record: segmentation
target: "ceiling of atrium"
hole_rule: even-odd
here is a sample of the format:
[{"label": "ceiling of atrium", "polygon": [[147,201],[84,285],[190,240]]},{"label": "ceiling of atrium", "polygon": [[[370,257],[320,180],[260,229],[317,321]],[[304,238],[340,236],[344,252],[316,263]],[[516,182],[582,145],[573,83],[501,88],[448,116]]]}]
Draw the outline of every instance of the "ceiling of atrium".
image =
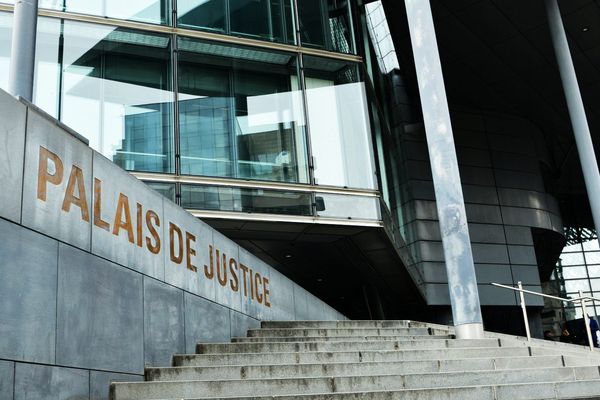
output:
[{"label": "ceiling of atrium", "polygon": [[[551,158],[545,172],[546,189],[560,199],[564,219],[567,224],[591,224],[579,162],[550,37],[543,0],[431,0],[439,48],[450,106],[464,106],[519,115],[529,119],[541,128],[545,136],[545,149]],[[558,0],[568,37],[597,153],[600,153],[600,1],[588,0]],[[387,0],[384,5],[401,67],[414,84],[414,70],[403,1]]]}]

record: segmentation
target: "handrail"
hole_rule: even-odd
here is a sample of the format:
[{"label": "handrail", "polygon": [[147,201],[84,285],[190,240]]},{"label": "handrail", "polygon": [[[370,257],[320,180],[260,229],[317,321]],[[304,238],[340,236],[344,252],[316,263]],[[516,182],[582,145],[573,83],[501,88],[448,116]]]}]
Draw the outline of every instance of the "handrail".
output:
[{"label": "handrail", "polygon": [[579,290],[579,297],[568,299],[523,289],[521,280],[519,281],[516,287],[495,283],[491,283],[491,285],[519,292],[520,298],[520,304],[522,309],[527,339],[529,342],[531,338],[524,296],[525,293],[542,297],[555,299],[566,302],[577,303],[581,305],[590,351],[594,351],[594,344],[592,341],[591,329],[590,329],[586,303],[587,300],[596,301],[600,301],[600,299],[592,296],[584,296],[582,290]]}]

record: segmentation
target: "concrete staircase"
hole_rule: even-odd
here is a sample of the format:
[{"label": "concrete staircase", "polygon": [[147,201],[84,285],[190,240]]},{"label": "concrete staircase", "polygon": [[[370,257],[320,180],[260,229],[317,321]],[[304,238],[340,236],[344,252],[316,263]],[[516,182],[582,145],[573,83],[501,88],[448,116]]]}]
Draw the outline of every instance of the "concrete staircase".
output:
[{"label": "concrete staircase", "polygon": [[172,367],[146,369],[146,382],[112,383],[110,390],[110,400],[247,398],[260,399],[442,399],[600,399],[600,355],[580,346],[536,340],[529,342],[522,338],[486,332],[486,338],[475,340],[454,340],[452,327],[409,321],[263,321],[261,329],[249,330],[246,338],[234,338],[231,343],[198,344],[195,355],[174,355]]}]

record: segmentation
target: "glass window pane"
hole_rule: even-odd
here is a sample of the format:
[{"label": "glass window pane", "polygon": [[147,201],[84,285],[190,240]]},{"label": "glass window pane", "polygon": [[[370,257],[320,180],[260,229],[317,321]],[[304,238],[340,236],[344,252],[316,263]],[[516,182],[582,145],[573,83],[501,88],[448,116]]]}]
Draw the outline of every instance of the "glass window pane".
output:
[{"label": "glass window pane", "polygon": [[297,215],[312,215],[312,198],[310,193],[255,189],[246,189],[230,187],[187,185],[182,185],[182,206],[189,209],[263,213]]},{"label": "glass window pane", "polygon": [[590,291],[589,281],[586,279],[581,279],[577,280],[569,280],[565,281],[565,288],[567,292],[573,292],[577,293],[579,290],[586,291]]},{"label": "glass window pane", "polygon": [[563,253],[560,257],[560,261],[563,266],[572,265],[581,265],[585,264],[584,260],[583,253],[569,253],[565,254]]},{"label": "glass window pane", "polygon": [[118,29],[111,27],[66,21],[64,27],[62,90],[61,120],[89,139],[91,146],[125,169],[129,170],[173,173],[172,109],[174,96],[171,87],[170,56],[170,40],[168,36]]},{"label": "glass window pane", "polygon": [[184,39],[180,39],[179,78],[180,103],[179,114],[182,174],[187,174],[302,183],[309,183],[302,96],[298,88],[298,76],[293,55],[241,48]]},{"label": "glass window pane", "polygon": [[147,185],[171,201],[175,202],[175,184],[170,183],[156,182],[152,182],[144,181]]},{"label": "glass window pane", "polygon": [[574,244],[565,246],[562,252],[563,253],[577,252],[581,252],[582,251],[582,247],[580,243],[576,243],[578,244]]},{"label": "glass window pane", "polygon": [[591,264],[596,264],[600,263],[600,252],[595,252],[587,251],[589,252],[585,252],[585,257],[586,263]]},{"label": "glass window pane", "polygon": [[600,278],[600,265],[596,264],[597,265],[587,265],[589,276],[593,278],[595,277]]},{"label": "glass window pane", "polygon": [[595,292],[595,296],[597,296],[597,298],[599,293],[600,295],[600,279],[591,279],[590,281],[592,290]]},{"label": "glass window pane", "polygon": [[564,279],[568,279],[587,278],[587,271],[585,266],[570,266],[568,267],[563,267],[562,269],[563,277]]},{"label": "glass window pane", "polygon": [[8,90],[8,82],[10,59],[12,36],[12,13],[0,12],[0,88],[4,90]]},{"label": "glass window pane", "polygon": [[596,251],[600,250],[599,243],[600,242],[596,239],[592,240],[590,240],[582,243],[583,249],[586,251]]},{"label": "glass window pane", "polygon": [[370,127],[364,83],[359,81],[357,66],[347,62],[304,56],[306,91],[312,150],[315,161],[315,168],[314,172],[317,184],[369,189],[376,189],[376,180]]},{"label": "glass window pane", "polygon": [[381,220],[379,205],[379,198],[375,197],[356,196],[335,194],[317,193],[316,201],[317,207],[317,212],[318,216],[329,217],[374,220]]},{"label": "glass window pane", "polygon": [[[160,24],[168,24],[171,12],[170,0],[129,0],[125,1],[119,0],[65,0],[64,11],[102,16],[113,18]],[[62,0],[46,0],[46,3],[51,3],[49,8],[63,9]]]},{"label": "glass window pane", "polygon": [[353,52],[353,43],[352,30],[349,7],[349,2],[344,0],[298,0],[298,6],[301,40],[303,46],[315,47],[336,52],[349,53]]},{"label": "glass window pane", "polygon": [[194,27],[218,31],[225,31],[226,25],[226,0],[206,0],[202,1],[192,0],[177,0],[178,24],[181,26]]}]

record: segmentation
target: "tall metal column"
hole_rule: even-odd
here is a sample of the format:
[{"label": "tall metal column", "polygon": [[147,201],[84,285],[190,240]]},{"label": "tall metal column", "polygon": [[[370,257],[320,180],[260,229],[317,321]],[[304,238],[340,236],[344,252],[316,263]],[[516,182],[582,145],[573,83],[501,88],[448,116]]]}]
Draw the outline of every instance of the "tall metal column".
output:
[{"label": "tall metal column", "polygon": [[553,44],[561,78],[563,89],[567,104],[573,131],[582,169],[587,192],[596,231],[600,233],[600,175],[589,128],[572,59],[559,8],[556,0],[546,0],[546,10]]},{"label": "tall metal column", "polygon": [[437,208],[445,259],[453,318],[457,337],[467,339],[483,337],[483,326],[477,285],[465,209],[449,112],[430,5],[428,0],[405,0],[407,14],[414,57],[434,185]]},{"label": "tall metal column", "polygon": [[15,96],[20,96],[29,101],[32,101],[33,91],[36,38],[38,0],[16,0],[14,8],[11,59],[9,73],[9,92]]}]

